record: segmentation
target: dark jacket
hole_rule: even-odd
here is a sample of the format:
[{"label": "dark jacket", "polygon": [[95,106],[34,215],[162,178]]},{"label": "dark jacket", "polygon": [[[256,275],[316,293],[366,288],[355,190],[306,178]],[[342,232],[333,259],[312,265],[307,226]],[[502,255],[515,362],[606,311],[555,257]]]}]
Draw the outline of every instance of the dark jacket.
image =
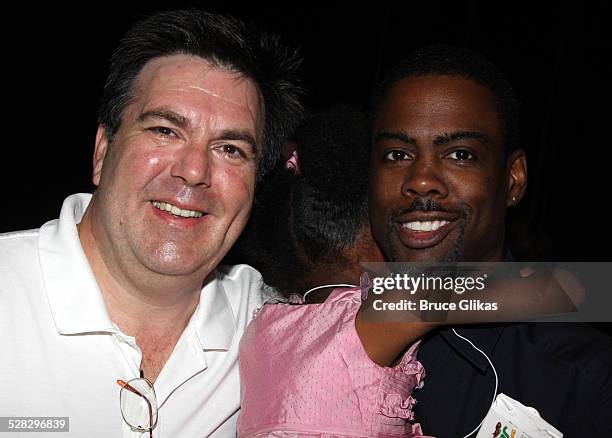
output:
[{"label": "dark jacket", "polygon": [[[456,330],[488,354],[499,375],[499,391],[538,410],[542,418],[564,433],[564,438],[583,437],[612,437],[612,339],[588,325],[578,323],[529,323],[463,327]],[[482,421],[491,405],[495,382],[494,375],[486,358],[449,329],[443,329],[423,339],[418,358],[426,368],[425,386],[413,394],[416,399],[415,420],[421,423],[424,433],[439,438],[461,438],[471,431]]]}]

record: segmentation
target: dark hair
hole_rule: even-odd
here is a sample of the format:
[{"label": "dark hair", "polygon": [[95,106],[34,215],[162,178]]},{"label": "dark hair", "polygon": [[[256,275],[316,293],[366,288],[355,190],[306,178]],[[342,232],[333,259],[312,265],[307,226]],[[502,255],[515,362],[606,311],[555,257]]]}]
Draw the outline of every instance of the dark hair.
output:
[{"label": "dark hair", "polygon": [[366,117],[359,112],[347,106],[338,106],[311,116],[298,131],[297,139],[301,176],[297,181],[293,194],[293,216],[292,225],[303,253],[311,260],[317,260],[331,249],[343,249],[353,244],[355,237],[367,217],[367,198],[369,155],[369,131]]},{"label": "dark hair", "polygon": [[303,109],[299,99],[301,92],[296,72],[302,60],[295,51],[281,45],[277,37],[258,31],[235,18],[194,9],[162,12],[153,15],[137,23],[130,29],[113,54],[98,113],[98,122],[105,126],[106,135],[111,142],[121,123],[122,113],[132,98],[135,79],[147,62],[155,58],[179,54],[193,55],[205,59],[214,65],[242,74],[256,83],[262,96],[265,109],[265,123],[261,158],[258,175],[259,179],[274,166],[280,156],[280,147],[283,139],[289,135],[301,120]]},{"label": "dark hair", "polygon": [[262,186],[256,200],[251,221],[245,233],[244,251],[249,263],[259,270],[268,284],[284,292],[299,290],[306,285],[301,283],[311,272],[325,268],[341,267],[345,262],[343,250],[351,248],[355,243],[359,233],[367,222],[367,199],[369,152],[369,131],[366,116],[346,106],[340,106],[308,117],[298,131],[296,139],[300,174],[296,175],[281,164],[271,173]]},{"label": "dark hair", "polygon": [[456,75],[473,81],[483,86],[489,90],[495,100],[501,130],[504,153],[506,158],[519,147],[520,135],[519,101],[511,85],[502,72],[482,55],[470,49],[464,47],[438,44],[427,46],[416,51],[398,63],[382,80],[375,94],[373,109],[376,114],[386,91],[397,81],[405,78],[417,76]]}]

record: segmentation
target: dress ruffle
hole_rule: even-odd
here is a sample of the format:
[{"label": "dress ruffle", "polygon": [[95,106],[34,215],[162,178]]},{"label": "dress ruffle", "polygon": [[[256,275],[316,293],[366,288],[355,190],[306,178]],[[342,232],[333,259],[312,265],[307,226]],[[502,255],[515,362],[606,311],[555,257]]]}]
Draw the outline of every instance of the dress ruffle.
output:
[{"label": "dress ruffle", "polygon": [[380,390],[377,401],[379,412],[388,417],[396,417],[403,418],[407,420],[414,420],[414,413],[412,412],[412,408],[417,401],[411,396],[405,399],[403,399],[401,395],[396,393],[386,393]]},{"label": "dress ruffle", "polygon": [[418,402],[412,395],[414,390],[421,387],[425,376],[425,370],[421,363],[416,358],[420,342],[416,342],[406,353],[399,364],[392,368],[386,368],[378,390],[376,408],[378,415],[374,417],[375,424],[371,425],[377,434],[387,434],[396,436],[403,433],[410,437],[416,438],[422,436],[421,426],[417,423],[407,423],[414,420],[413,406]]}]

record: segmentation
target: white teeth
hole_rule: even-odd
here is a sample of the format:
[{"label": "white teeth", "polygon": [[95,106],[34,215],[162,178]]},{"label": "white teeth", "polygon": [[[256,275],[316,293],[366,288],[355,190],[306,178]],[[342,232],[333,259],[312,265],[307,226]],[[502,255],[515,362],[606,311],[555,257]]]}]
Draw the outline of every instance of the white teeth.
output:
[{"label": "white teeth", "polygon": [[403,227],[409,229],[413,231],[434,231],[445,225],[450,222],[445,220],[439,221],[415,221],[403,223]]},{"label": "white teeth", "polygon": [[203,216],[203,213],[195,211],[189,210],[184,210],[177,207],[171,204],[163,202],[156,201],[152,201],[152,205],[157,208],[163,211],[166,211],[176,216],[185,217],[187,218],[192,217],[198,218]]}]

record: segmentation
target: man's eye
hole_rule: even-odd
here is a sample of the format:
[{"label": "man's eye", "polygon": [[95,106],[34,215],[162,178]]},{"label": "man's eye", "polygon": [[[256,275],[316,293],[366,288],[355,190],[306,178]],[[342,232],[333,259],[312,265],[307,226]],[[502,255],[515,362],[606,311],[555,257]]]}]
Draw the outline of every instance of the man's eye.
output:
[{"label": "man's eye", "polygon": [[409,159],[411,157],[406,152],[399,150],[395,150],[391,151],[385,155],[385,159],[393,161],[400,161]]},{"label": "man's eye", "polygon": [[236,146],[231,144],[225,144],[220,147],[221,151],[224,155],[229,157],[232,158],[240,158],[244,157],[244,154],[242,150]]},{"label": "man's eye", "polygon": [[466,150],[458,150],[453,152],[448,155],[451,159],[459,161],[473,160],[475,157],[472,153]]},{"label": "man's eye", "polygon": [[148,130],[163,137],[169,137],[176,136],[176,134],[171,128],[163,127],[153,127]]}]

